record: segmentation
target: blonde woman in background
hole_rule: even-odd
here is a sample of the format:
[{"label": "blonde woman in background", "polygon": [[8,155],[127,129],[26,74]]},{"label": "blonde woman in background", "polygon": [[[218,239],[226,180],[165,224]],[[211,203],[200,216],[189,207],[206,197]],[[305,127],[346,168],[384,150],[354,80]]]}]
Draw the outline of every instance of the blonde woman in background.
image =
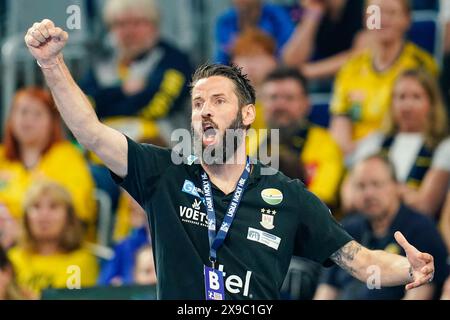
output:
[{"label": "blonde woman in background", "polygon": [[[409,199],[408,203],[412,202],[410,193],[421,188],[421,184],[432,164],[434,153],[440,142],[445,138],[448,131],[447,117],[438,85],[435,79],[425,71],[421,69],[405,70],[397,79],[393,86],[391,107],[387,116],[384,130],[375,132],[360,142],[353,158],[354,163],[372,154],[382,153],[388,157],[395,167],[397,180],[403,185],[402,192]],[[344,184],[343,190],[344,196],[344,205],[352,194],[350,190],[346,190],[348,185]],[[436,183],[435,179],[426,183]]]},{"label": "blonde woman in background", "polygon": [[38,295],[44,288],[66,288],[70,285],[85,287],[95,285],[98,272],[97,260],[83,244],[83,233],[80,221],[75,214],[74,206],[69,193],[57,183],[43,180],[35,183],[26,193],[24,202],[23,235],[22,242],[7,253],[17,275],[17,280],[19,284],[31,290]]}]

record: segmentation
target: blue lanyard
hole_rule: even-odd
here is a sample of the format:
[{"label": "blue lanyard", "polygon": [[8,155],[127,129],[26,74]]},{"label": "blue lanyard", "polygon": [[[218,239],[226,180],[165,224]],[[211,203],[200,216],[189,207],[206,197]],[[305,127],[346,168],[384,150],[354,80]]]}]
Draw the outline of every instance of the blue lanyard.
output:
[{"label": "blue lanyard", "polygon": [[213,268],[215,268],[215,263],[217,259],[217,251],[223,244],[233,221],[244,192],[248,178],[250,174],[250,162],[247,156],[246,166],[238,182],[231,201],[229,205],[220,228],[216,236],[216,219],[214,205],[213,201],[211,184],[207,174],[204,170],[201,175],[202,181],[202,186],[208,218],[208,232],[210,251],[209,258],[212,263]]}]

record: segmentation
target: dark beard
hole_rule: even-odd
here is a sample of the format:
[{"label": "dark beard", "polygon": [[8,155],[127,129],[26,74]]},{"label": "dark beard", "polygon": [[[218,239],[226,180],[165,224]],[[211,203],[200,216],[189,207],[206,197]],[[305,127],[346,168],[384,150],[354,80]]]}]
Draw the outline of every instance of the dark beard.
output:
[{"label": "dark beard", "polygon": [[291,123],[290,125],[281,127],[271,126],[271,128],[275,128],[279,129],[279,143],[281,144],[285,143],[290,144],[293,136],[297,134],[300,129],[308,123],[306,121],[302,119],[303,120],[296,121]]},{"label": "dark beard", "polygon": [[[245,128],[242,117],[241,111],[239,110],[235,118],[232,122],[226,129],[223,138],[219,141],[217,145],[204,146],[202,142],[203,134],[199,135],[195,132],[191,124],[191,131],[193,140],[194,154],[201,159],[205,163],[209,165],[216,164],[224,164],[232,157],[245,138],[243,131]],[[217,152],[220,146],[221,144],[221,150]],[[231,139],[232,143],[229,143]],[[206,153],[207,157],[204,157]]]}]

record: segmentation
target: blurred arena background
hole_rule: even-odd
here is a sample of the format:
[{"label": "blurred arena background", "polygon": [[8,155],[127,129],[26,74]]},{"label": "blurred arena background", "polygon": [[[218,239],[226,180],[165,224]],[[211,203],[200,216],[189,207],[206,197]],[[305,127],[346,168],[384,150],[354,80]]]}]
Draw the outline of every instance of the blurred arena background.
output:
[{"label": "blurred arena background", "polygon": [[[0,183],[0,299],[93,299],[97,298],[156,299],[156,280],[151,243],[145,213],[131,197],[115,185],[99,159],[82,148],[63,125],[46,90],[40,70],[23,43],[24,35],[34,22],[48,18],[70,33],[69,43],[64,50],[64,57],[77,82],[88,96],[100,119],[137,140],[169,147],[174,145],[169,136],[174,128],[189,128],[190,106],[188,85],[193,69],[205,62],[234,63],[242,67],[257,90],[257,118],[254,129],[280,128],[280,168],[286,175],[300,179],[327,204],[352,235],[367,246],[403,254],[393,238],[393,231],[402,230],[412,244],[440,257],[437,278],[427,292],[406,293],[400,288],[373,290],[346,277],[334,267],[324,272],[321,267],[295,256],[282,289],[284,299],[450,299],[447,256],[450,251],[450,146],[448,113],[450,98],[450,0],[265,0],[0,0],[0,108],[1,112]],[[381,181],[365,181],[351,170],[370,154],[384,154],[394,165],[395,193],[390,192]],[[381,14],[381,29],[367,30],[368,21],[377,20],[374,12],[367,12],[367,5],[377,5]],[[256,155],[261,145],[249,145],[249,153]]]}]

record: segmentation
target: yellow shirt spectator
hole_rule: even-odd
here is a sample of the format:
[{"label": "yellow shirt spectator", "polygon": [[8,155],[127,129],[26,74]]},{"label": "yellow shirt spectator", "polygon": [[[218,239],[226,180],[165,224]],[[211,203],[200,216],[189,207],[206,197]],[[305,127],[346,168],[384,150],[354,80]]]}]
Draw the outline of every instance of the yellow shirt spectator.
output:
[{"label": "yellow shirt spectator", "polygon": [[346,63],[339,72],[335,81],[334,94],[331,103],[330,109],[333,115],[344,115],[349,117],[353,124],[352,130],[352,136],[353,140],[358,140],[379,129],[390,105],[390,100],[393,83],[401,72],[407,69],[418,68],[423,68],[434,75],[437,75],[438,71],[437,66],[431,55],[426,52],[411,42],[406,42],[400,55],[391,67],[387,71],[379,72],[374,69],[372,52],[368,50],[356,56]]},{"label": "yellow shirt spectator", "polygon": [[[306,124],[299,129],[297,133],[292,136],[291,140],[280,144],[280,148],[286,148],[299,153],[299,165],[303,165],[306,175],[306,181],[304,181],[308,189],[320,198],[321,200],[330,205],[335,203],[338,190],[344,168],[343,163],[343,156],[338,146],[327,130],[316,125]],[[250,155],[257,156],[259,142],[260,146],[265,140],[267,131],[260,131],[257,140],[255,135],[249,136],[248,140]]]},{"label": "yellow shirt spectator", "polygon": [[94,197],[94,183],[82,154],[74,145],[67,141],[63,141],[55,144],[42,156],[38,163],[31,169],[27,169],[20,161],[11,161],[5,158],[4,148],[0,145],[0,202],[4,203],[8,208],[13,217],[18,218],[22,217],[22,205],[24,193],[33,182],[36,179],[44,177],[59,183],[67,189],[73,198],[75,209],[78,216],[82,221],[92,224],[95,220],[95,215],[96,211]]},{"label": "yellow shirt spectator", "polygon": [[[34,254],[20,247],[16,247],[11,249],[8,253],[9,258],[14,268],[16,275],[18,284],[26,288],[39,295],[42,290],[48,288],[64,288],[73,287],[78,284],[78,279],[82,288],[95,285],[98,273],[98,265],[95,257],[86,249],[80,249],[67,253],[47,255]],[[79,279],[76,278],[79,274]]]},{"label": "yellow shirt spectator", "polygon": [[311,126],[301,154],[301,160],[306,170],[307,182],[307,188],[327,204],[331,204],[335,203],[340,183],[344,168],[343,163],[343,156],[338,146],[328,131],[318,126]]},{"label": "yellow shirt spectator", "polygon": [[256,100],[255,105],[255,110],[256,114],[255,115],[255,119],[251,126],[251,128],[255,129],[256,130],[263,129],[267,128],[267,125],[265,121],[264,116],[263,108],[262,104],[260,100]]}]

